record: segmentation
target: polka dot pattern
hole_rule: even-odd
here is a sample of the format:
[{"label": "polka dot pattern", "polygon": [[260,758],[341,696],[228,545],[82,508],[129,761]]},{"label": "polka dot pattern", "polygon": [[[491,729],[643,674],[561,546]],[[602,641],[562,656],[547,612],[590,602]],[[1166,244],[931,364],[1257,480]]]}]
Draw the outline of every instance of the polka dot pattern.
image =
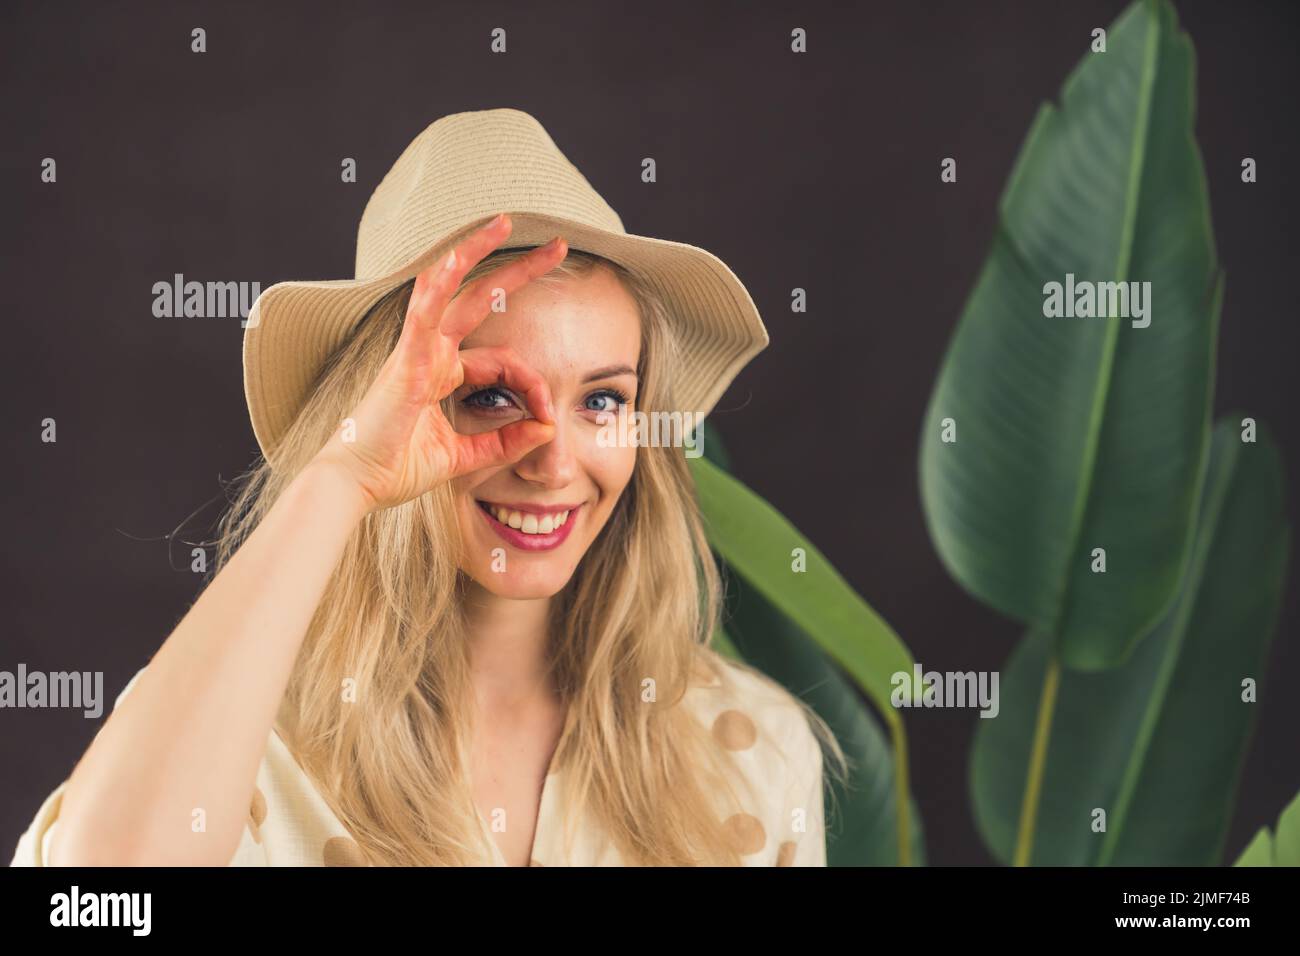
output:
[{"label": "polka dot pattern", "polygon": [[332,837],[325,843],[323,851],[323,862],[326,867],[358,867],[367,865],[359,845],[353,839],[346,837]]},{"label": "polka dot pattern", "polygon": [[733,815],[726,820],[723,825],[724,832],[728,840],[740,855],[750,855],[760,852],[766,844],[766,834],[761,822],[753,815],[741,812]]},{"label": "polka dot pattern", "polygon": [[724,710],[716,719],[712,728],[713,737],[724,748],[734,751],[746,750],[753,746],[757,739],[757,730],[753,721],[743,713],[737,710]]},{"label": "polka dot pattern", "polygon": [[[345,834],[312,841],[295,816],[307,812],[292,790],[283,795],[262,786],[279,786],[281,776],[308,783],[273,734],[267,760],[276,759],[259,776],[260,786],[254,787],[248,806],[246,827],[253,843],[263,847],[254,853],[246,843],[232,865],[265,861],[273,865],[323,865],[329,867],[368,867],[372,864],[357,841]],[[735,771],[758,776],[760,788],[781,778],[776,757],[769,758],[766,741],[771,737],[764,715],[762,728],[751,704],[767,702],[767,698],[734,696],[706,692],[692,697],[716,748],[734,754],[747,754],[734,762]],[[739,808],[721,823],[721,836],[748,865],[796,866],[802,852],[804,865],[824,865],[819,837],[811,844],[793,839],[782,839],[784,813],[764,804],[762,814],[772,813],[771,820]],[[744,689],[743,679],[736,684],[713,677],[701,660],[695,661],[692,674],[706,686]],[[315,832],[342,834],[347,830],[331,816],[323,813],[319,820],[310,819],[304,822],[323,825]],[[556,825],[546,815],[562,816],[564,808],[551,799],[539,811],[539,826]],[[546,769],[548,787],[553,785],[552,777],[562,773],[554,754]],[[604,853],[603,847],[597,854],[605,865],[618,857]],[[820,780],[810,780],[806,788],[820,795]],[[548,865],[530,855],[527,865],[541,867]],[[268,794],[275,797],[276,812],[271,815]],[[267,841],[283,827],[284,838]],[[574,861],[562,858],[554,862],[568,865]]]},{"label": "polka dot pattern", "polygon": [[249,813],[248,828],[255,842],[262,843],[261,826],[267,817],[267,803],[264,795],[260,788],[255,788],[250,807]]}]

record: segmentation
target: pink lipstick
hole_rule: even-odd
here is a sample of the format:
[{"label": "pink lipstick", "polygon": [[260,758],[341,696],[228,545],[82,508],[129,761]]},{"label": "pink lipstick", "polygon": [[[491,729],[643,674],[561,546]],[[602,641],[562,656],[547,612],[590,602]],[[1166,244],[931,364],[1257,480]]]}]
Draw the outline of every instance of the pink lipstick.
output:
[{"label": "pink lipstick", "polygon": [[[501,538],[520,550],[538,552],[552,550],[560,546],[572,531],[581,505],[540,505],[476,501],[485,519]],[[522,525],[517,528],[510,525],[516,522]]]}]

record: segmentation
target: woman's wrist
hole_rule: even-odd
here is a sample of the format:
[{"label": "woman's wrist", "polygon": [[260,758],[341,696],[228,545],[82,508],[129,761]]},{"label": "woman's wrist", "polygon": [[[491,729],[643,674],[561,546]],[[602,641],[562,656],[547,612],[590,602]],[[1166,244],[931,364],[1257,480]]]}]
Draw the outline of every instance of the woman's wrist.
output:
[{"label": "woman's wrist", "polygon": [[332,459],[327,454],[320,454],[310,461],[299,473],[292,483],[308,489],[308,494],[323,507],[337,510],[353,524],[360,522],[375,507],[370,497],[343,464]]}]

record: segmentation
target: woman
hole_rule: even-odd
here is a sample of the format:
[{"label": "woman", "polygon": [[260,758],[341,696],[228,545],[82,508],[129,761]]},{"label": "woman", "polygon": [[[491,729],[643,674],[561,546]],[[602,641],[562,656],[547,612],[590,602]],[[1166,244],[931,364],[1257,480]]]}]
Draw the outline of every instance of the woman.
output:
[{"label": "woman", "polygon": [[[825,865],[821,736],[840,761],[834,738],[812,711],[772,681],[707,649],[718,620],[719,588],[681,448],[610,443],[600,432],[619,411],[670,409],[704,378],[682,343],[691,334],[653,283],[605,255],[570,249],[564,235],[506,250],[515,218],[562,227],[591,250],[602,247],[592,230],[649,245],[596,218],[502,214],[470,231],[413,224],[420,180],[459,147],[470,157],[484,203],[525,209],[519,183],[536,204],[540,124],[516,110],[457,115],[486,125],[443,123],[444,142],[409,147],[368,205],[359,240],[357,283],[367,275],[365,244],[380,235],[449,250],[418,269],[372,268],[390,287],[310,375],[313,386],[277,431],[268,416],[295,402],[265,400],[272,376],[245,353],[250,410],[265,456],[223,521],[215,577],[146,668],[137,674],[72,775],[46,801],[19,845],[16,864],[383,865]],[[490,145],[503,129],[531,141],[503,147],[506,167],[493,179]],[[269,336],[272,323],[262,314],[245,333]],[[396,207],[375,209],[386,189],[400,196]],[[445,205],[455,190],[445,182],[431,191]]]}]

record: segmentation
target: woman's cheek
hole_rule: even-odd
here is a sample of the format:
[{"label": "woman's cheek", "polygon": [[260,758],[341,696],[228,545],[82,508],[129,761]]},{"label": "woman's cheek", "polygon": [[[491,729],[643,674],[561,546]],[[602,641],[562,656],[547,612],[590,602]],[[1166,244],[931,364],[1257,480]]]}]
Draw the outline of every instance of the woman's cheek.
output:
[{"label": "woman's cheek", "polygon": [[638,453],[636,448],[622,449],[623,453],[618,476],[620,494],[624,490],[631,479],[634,472]]},{"label": "woman's cheek", "polygon": [[602,502],[602,511],[610,511],[630,481],[635,468],[637,449],[634,445],[623,446],[592,448],[593,453],[589,459],[592,463],[588,470],[601,494]]}]

